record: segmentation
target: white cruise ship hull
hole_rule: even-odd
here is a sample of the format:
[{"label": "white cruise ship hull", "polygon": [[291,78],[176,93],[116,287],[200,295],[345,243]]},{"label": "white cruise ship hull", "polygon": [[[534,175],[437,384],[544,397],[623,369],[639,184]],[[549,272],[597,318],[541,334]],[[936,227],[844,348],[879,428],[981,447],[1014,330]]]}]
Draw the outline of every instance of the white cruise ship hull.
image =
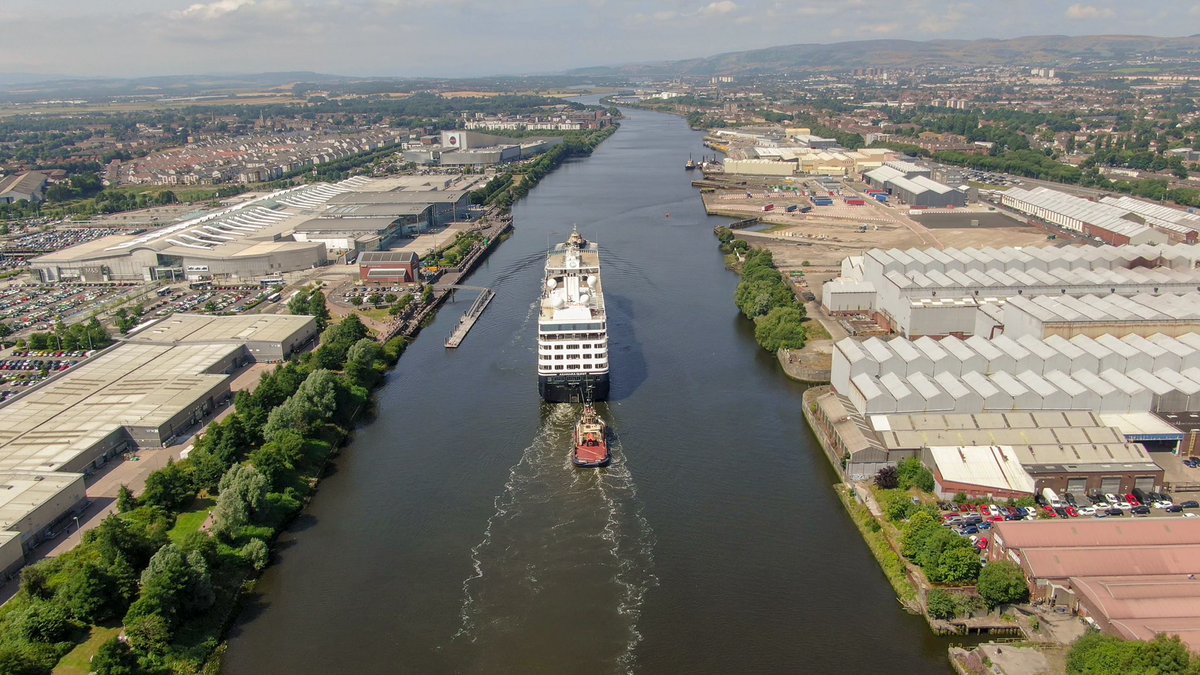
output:
[{"label": "white cruise ship hull", "polygon": [[598,402],[607,400],[609,395],[609,377],[608,373],[596,374],[539,375],[538,382],[539,393],[544,401],[551,403],[580,403],[586,401]]}]

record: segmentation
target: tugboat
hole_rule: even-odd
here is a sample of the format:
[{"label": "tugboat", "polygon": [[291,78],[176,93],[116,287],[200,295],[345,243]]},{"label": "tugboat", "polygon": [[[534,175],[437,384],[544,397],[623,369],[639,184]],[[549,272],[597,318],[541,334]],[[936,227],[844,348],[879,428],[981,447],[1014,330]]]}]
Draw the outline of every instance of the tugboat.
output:
[{"label": "tugboat", "polygon": [[689,159],[685,165],[685,170],[691,171],[697,168],[698,164],[693,160],[689,154]]},{"label": "tugboat", "polygon": [[574,437],[575,447],[572,458],[573,464],[579,468],[600,468],[608,465],[611,460],[607,439],[607,425],[598,415],[591,403],[586,403],[582,414],[575,426]]}]

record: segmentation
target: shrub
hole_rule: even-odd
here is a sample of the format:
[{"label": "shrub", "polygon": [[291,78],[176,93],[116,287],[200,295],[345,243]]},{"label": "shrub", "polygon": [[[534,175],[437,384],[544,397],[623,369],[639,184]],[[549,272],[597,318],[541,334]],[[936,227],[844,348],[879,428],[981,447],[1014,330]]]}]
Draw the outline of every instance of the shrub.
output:
[{"label": "shrub", "polygon": [[947,620],[955,618],[959,613],[959,605],[955,598],[949,593],[938,589],[929,591],[926,601],[926,606],[928,615],[936,619]]},{"label": "shrub", "polygon": [[[756,320],[755,335],[756,341],[765,349],[770,352],[776,352],[781,349],[800,349],[806,344],[806,330],[803,324],[805,314],[803,310],[792,306],[773,307],[765,316],[760,317]],[[790,288],[786,292],[791,293]]]},{"label": "shrub", "polygon": [[924,466],[920,460],[914,457],[900,461],[897,466],[899,474],[900,489],[905,490],[916,488],[925,492],[933,492],[935,485],[932,473]]},{"label": "shrub", "polygon": [[881,489],[888,490],[899,488],[899,473],[895,466],[886,466],[877,473],[874,480],[876,486]]},{"label": "shrub", "polygon": [[91,671],[97,675],[136,675],[142,672],[134,655],[127,644],[116,637],[101,645],[91,662]]},{"label": "shrub", "polygon": [[990,608],[1003,604],[1023,602],[1028,599],[1029,593],[1024,574],[1016,564],[1006,561],[1002,561],[989,564],[980,574],[977,586],[980,595]]}]

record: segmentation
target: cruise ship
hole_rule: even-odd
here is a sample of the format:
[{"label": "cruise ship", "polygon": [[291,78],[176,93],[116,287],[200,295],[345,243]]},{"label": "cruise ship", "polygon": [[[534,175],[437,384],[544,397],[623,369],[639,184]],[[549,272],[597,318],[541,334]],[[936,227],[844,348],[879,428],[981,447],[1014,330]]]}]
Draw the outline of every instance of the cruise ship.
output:
[{"label": "cruise ship", "polygon": [[609,370],[606,314],[600,278],[599,248],[595,242],[588,242],[574,228],[567,242],[557,245],[547,255],[538,322],[538,380],[539,392],[544,400],[551,403],[602,401],[607,399],[609,390]]}]

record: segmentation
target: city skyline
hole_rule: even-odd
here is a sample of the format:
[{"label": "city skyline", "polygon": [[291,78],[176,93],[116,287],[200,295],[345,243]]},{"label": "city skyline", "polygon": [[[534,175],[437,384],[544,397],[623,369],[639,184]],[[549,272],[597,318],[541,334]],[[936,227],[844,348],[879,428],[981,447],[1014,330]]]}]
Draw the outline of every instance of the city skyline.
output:
[{"label": "city skyline", "polygon": [[604,0],[533,2],[518,0],[503,7],[474,0],[335,0],[210,0],[201,2],[130,0],[117,9],[71,0],[49,6],[29,0],[10,2],[7,37],[0,47],[0,73],[133,77],[154,75],[307,70],[356,76],[450,77],[555,73],[582,67],[692,58],[778,45],[889,38],[918,40],[1000,38],[1054,34],[1077,35],[1126,34],[1176,36],[1200,18],[1200,7],[1183,7],[1171,0],[1150,0],[1133,7],[1103,0],[1091,2],[1017,0],[1000,8],[978,0],[917,0],[897,6],[877,0],[853,0],[839,4],[761,0],[657,1]]}]

